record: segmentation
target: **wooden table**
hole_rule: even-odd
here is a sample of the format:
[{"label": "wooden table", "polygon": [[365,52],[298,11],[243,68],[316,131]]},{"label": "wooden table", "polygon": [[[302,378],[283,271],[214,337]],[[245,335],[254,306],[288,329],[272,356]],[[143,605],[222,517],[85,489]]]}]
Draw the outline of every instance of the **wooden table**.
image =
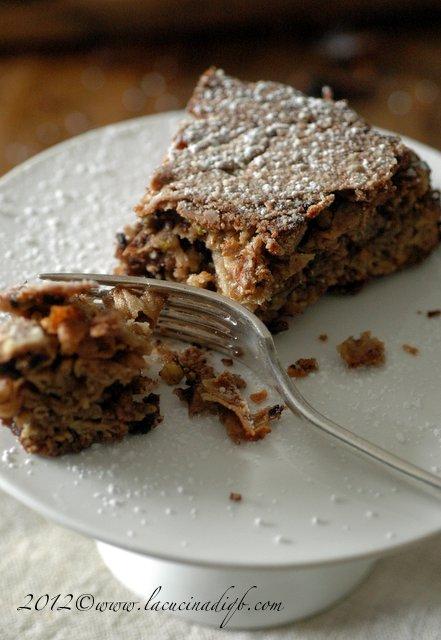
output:
[{"label": "wooden table", "polygon": [[88,46],[87,50],[56,50],[45,52],[0,54],[0,172],[4,172],[46,147],[91,128],[146,114],[183,107],[200,72],[211,64],[224,67],[229,73],[250,79],[266,78],[291,83],[301,90],[316,94],[323,83],[334,85],[338,98],[343,95],[370,121],[378,125],[413,137],[441,149],[441,42],[438,29],[420,31],[384,31],[327,33],[318,38],[287,33],[235,33],[228,35],[192,36],[180,41],[156,43],[125,42]]}]

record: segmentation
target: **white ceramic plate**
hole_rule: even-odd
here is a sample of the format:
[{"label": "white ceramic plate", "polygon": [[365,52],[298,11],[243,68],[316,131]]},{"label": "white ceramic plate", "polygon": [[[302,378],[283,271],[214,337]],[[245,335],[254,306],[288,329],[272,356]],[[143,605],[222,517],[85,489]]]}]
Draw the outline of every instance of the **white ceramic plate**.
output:
[{"label": "white ceramic plate", "polygon": [[[257,567],[305,566],[383,553],[441,531],[441,502],[416,486],[349,451],[286,414],[265,441],[234,446],[214,418],[190,419],[169,388],[161,388],[162,425],[148,435],[129,438],[116,446],[97,446],[79,455],[50,460],[25,455],[8,429],[0,429],[0,486],[26,504],[59,523],[111,544],[157,557],[198,564]],[[306,396],[321,410],[371,440],[435,472],[441,472],[441,434],[439,368],[441,357],[441,319],[430,319],[416,312],[441,307],[441,255],[439,251],[422,265],[368,286],[357,296],[327,297],[290,323],[292,328],[275,339],[286,365],[300,357],[318,357],[321,372],[299,382]],[[0,181],[0,284],[20,281],[42,270],[109,271],[113,266],[114,233],[134,217],[130,210],[142,193],[152,171],[162,157],[180,114],[163,114],[97,130],[49,150],[11,172]],[[369,328],[387,344],[387,365],[383,370],[347,372],[340,362],[334,346],[340,341]],[[431,164],[435,185],[441,185],[441,155],[413,141],[409,143]],[[403,342],[417,346],[422,353],[416,358],[402,351]],[[230,490],[243,494],[241,504],[229,501]],[[260,389],[259,382],[250,378],[249,391]],[[325,344],[316,337],[325,331],[330,337]]]}]

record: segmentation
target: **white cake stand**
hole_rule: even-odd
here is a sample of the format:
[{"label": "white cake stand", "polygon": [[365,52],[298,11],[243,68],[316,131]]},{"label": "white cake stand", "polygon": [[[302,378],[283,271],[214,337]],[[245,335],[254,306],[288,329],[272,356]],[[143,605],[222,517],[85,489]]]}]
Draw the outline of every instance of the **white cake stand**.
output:
[{"label": "white cake stand", "polygon": [[[21,501],[56,522],[96,539],[102,558],[116,578],[132,590],[142,607],[160,585],[162,591],[151,602],[219,601],[216,611],[183,611],[178,614],[201,624],[220,626],[227,612],[221,609],[246,593],[246,605],[226,618],[225,628],[253,629],[272,626],[308,616],[338,601],[363,579],[378,558],[441,531],[440,499],[373,463],[350,452],[286,414],[266,440],[234,447],[213,417],[190,421],[169,388],[160,389],[164,423],[149,435],[130,438],[116,446],[95,446],[79,455],[50,460],[25,455],[8,429],[0,429],[0,486]],[[435,472],[441,471],[441,441],[439,383],[441,321],[416,312],[441,307],[439,288],[441,260],[437,253],[420,266],[367,286],[357,297],[327,297],[291,323],[290,331],[277,335],[277,346],[286,365],[300,357],[317,357],[321,371],[301,382],[304,394],[324,412],[368,438]],[[115,232],[133,217],[130,211],[162,156],[180,114],[164,114],[97,130],[51,149],[11,172],[0,181],[0,279],[4,285],[47,270],[108,271],[111,267]],[[387,366],[382,370],[348,373],[339,361],[334,345],[348,336],[369,328],[387,344]],[[437,151],[409,142],[432,166],[435,185],[441,185],[441,159]],[[420,357],[412,357],[400,348],[404,342],[420,347]],[[247,375],[250,393],[262,387],[254,376]],[[242,502],[229,501],[231,491],[242,493]],[[316,339],[324,331],[330,336],[326,344]]]}]

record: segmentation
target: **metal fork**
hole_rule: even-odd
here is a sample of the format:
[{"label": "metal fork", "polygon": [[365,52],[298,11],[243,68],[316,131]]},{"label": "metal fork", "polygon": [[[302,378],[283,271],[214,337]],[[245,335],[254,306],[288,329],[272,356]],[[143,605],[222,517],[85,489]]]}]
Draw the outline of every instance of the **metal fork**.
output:
[{"label": "metal fork", "polygon": [[149,290],[165,295],[166,303],[159,318],[156,330],[162,335],[211,348],[239,360],[257,374],[259,378],[277,391],[294,414],[359,452],[429,486],[441,489],[441,478],[395,455],[357,435],[323,415],[307,401],[287,374],[279,361],[272,336],[264,324],[252,313],[239,303],[213,292],[186,285],[141,277],[78,273],[43,273],[39,278],[54,281],[72,281],[91,280],[106,286],[126,286]]}]

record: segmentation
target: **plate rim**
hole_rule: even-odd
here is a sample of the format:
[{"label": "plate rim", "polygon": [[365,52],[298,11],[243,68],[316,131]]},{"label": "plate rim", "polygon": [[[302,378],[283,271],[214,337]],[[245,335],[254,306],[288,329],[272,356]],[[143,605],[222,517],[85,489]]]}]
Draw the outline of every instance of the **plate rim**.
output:
[{"label": "plate rim", "polygon": [[260,571],[267,570],[290,570],[322,567],[359,560],[378,559],[402,551],[419,543],[433,538],[441,533],[441,523],[439,528],[411,540],[387,543],[379,549],[374,549],[364,552],[355,552],[351,554],[333,556],[326,559],[321,559],[305,561],[286,562],[282,561],[269,563],[245,562],[213,561],[195,558],[189,558],[176,553],[146,552],[142,550],[142,545],[138,545],[135,541],[123,543],[117,535],[118,541],[110,535],[103,535],[94,531],[94,527],[78,524],[76,520],[59,512],[54,508],[48,507],[41,501],[32,497],[25,491],[17,488],[0,474],[0,488],[26,506],[59,525],[65,527],[94,540],[157,560],[193,566],[217,569],[255,569]]}]

